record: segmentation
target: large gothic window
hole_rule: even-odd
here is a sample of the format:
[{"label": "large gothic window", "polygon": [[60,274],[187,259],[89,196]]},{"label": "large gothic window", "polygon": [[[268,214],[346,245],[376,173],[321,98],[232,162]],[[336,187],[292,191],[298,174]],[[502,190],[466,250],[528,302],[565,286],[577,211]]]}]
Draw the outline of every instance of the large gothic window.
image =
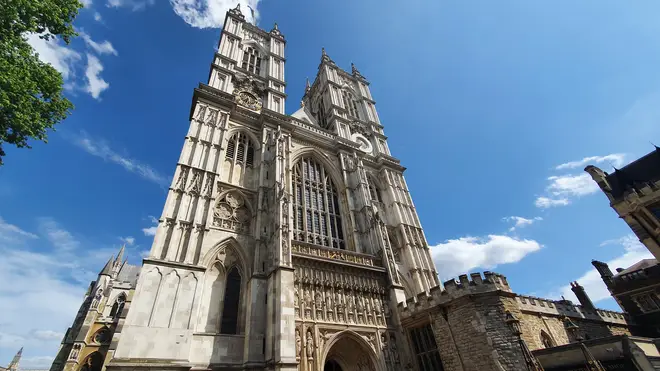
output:
[{"label": "large gothic window", "polygon": [[126,299],[126,295],[122,292],[117,298],[111,309],[110,316],[114,319],[118,319],[121,314],[123,310],[125,303]]},{"label": "large gothic window", "polygon": [[342,95],[344,106],[347,110],[349,114],[350,115],[354,117],[359,118],[358,113],[356,101],[351,93],[344,90],[343,89],[342,94]]},{"label": "large gothic window", "polygon": [[317,112],[318,124],[323,128],[327,128],[327,120],[325,114],[325,109],[324,104],[322,96],[319,100]]},{"label": "large gothic window", "polygon": [[252,47],[247,47],[244,52],[242,63],[241,67],[246,70],[255,74],[260,75],[260,69],[261,59],[257,50]]},{"label": "large gothic window", "polygon": [[325,169],[319,162],[308,156],[301,159],[295,164],[293,171],[294,193],[294,239],[301,241],[345,250],[345,244],[340,213],[340,207],[337,190]]},{"label": "large gothic window", "polygon": [[382,202],[382,199],[380,190],[371,178],[372,177],[367,178],[368,182],[369,194],[372,201]]},{"label": "large gothic window", "polygon": [[221,324],[220,333],[227,334],[237,334],[241,283],[241,277],[237,268],[233,267],[229,272],[227,276]]}]

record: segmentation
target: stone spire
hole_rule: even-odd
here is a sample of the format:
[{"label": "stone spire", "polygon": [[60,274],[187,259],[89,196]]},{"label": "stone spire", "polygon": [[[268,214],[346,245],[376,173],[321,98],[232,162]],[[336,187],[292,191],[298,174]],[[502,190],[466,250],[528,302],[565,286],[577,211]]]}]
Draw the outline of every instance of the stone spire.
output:
[{"label": "stone spire", "polygon": [[355,63],[351,63],[351,67],[353,76],[361,78],[363,78],[363,77],[359,71],[354,64]]},{"label": "stone spire", "polygon": [[329,63],[334,64],[334,61],[330,58],[326,52],[325,48],[323,46],[322,48],[322,56],[321,61],[322,63],[325,62]]},{"label": "stone spire", "polygon": [[113,264],[112,274],[116,277],[117,273],[118,274],[122,267],[125,262],[124,256],[125,250],[125,243],[121,248]]},{"label": "stone spire", "polygon": [[111,256],[100,273],[98,274],[101,275],[105,275],[110,276],[112,275],[113,263],[115,259],[114,260],[114,256]]},{"label": "stone spire", "polygon": [[7,368],[7,371],[16,371],[18,370],[18,366],[22,355],[23,347],[20,348],[20,349],[13,358]]}]

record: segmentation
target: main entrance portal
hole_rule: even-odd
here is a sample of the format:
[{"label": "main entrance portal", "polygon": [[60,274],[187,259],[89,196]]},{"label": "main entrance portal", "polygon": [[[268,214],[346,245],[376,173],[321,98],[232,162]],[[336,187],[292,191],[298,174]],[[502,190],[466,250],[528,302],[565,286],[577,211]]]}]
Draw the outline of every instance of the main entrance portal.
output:
[{"label": "main entrance portal", "polygon": [[380,369],[376,367],[374,350],[369,344],[362,339],[356,338],[357,336],[350,333],[343,333],[331,344],[325,359],[323,371],[375,371]]},{"label": "main entrance portal", "polygon": [[343,371],[341,367],[336,361],[332,360],[325,362],[324,370],[322,371]]}]

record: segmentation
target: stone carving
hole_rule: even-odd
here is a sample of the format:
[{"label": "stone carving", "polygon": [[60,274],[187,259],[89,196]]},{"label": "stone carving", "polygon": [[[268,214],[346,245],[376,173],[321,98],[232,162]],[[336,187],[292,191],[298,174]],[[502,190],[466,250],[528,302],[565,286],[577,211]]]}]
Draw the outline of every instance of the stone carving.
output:
[{"label": "stone carving", "polygon": [[252,110],[257,111],[261,110],[262,106],[261,98],[264,91],[263,83],[248,76],[241,73],[237,73],[234,80],[234,91],[233,93],[238,104],[246,107]]},{"label": "stone carving", "polygon": [[91,307],[92,309],[96,309],[100,303],[100,302],[102,298],[103,289],[101,288],[99,288],[96,293],[92,302]]},{"label": "stone carving", "polygon": [[250,31],[251,30],[244,29],[244,35],[243,39],[247,41],[248,40],[253,40],[265,47],[267,47],[267,41],[265,37],[260,34],[259,33]]},{"label": "stone carving", "polygon": [[69,356],[69,360],[77,360],[78,357],[82,348],[82,345],[80,344],[74,344],[71,351]]},{"label": "stone carving", "polygon": [[214,176],[210,174],[208,174],[205,184],[203,188],[202,195],[205,197],[212,197],[213,188]]},{"label": "stone carving", "polygon": [[202,122],[204,121],[205,113],[206,115],[207,106],[203,105],[199,105],[199,106],[196,117],[195,118],[197,121]]},{"label": "stone carving", "polygon": [[236,101],[239,104],[255,111],[259,111],[262,107],[262,103],[261,103],[259,98],[252,93],[244,91],[242,91],[237,94]]},{"label": "stone carving", "polygon": [[183,190],[187,182],[188,168],[182,166],[176,183],[175,184],[174,188],[181,191]]},{"label": "stone carving", "polygon": [[237,192],[228,192],[216,203],[213,214],[213,226],[229,229],[238,232],[246,232],[249,230],[251,214],[242,195]]},{"label": "stone carving", "polygon": [[294,253],[315,256],[335,260],[348,262],[370,266],[380,266],[381,262],[373,256],[356,253],[350,251],[325,248],[305,244],[305,245],[298,244],[294,242],[292,245],[292,252]]},{"label": "stone carving", "polygon": [[301,339],[300,330],[298,329],[295,330],[296,342],[296,359],[299,359],[300,357],[300,352],[302,348],[301,343]]},{"label": "stone carving", "polygon": [[314,342],[311,328],[307,330],[306,341],[306,354],[308,361],[308,370],[313,370],[314,348]]},{"label": "stone carving", "polygon": [[394,333],[390,333],[389,335],[390,341],[390,349],[392,356],[394,365],[400,364],[400,359],[396,343],[396,338]]},{"label": "stone carving", "polygon": [[192,172],[192,178],[188,186],[188,192],[191,194],[199,194],[201,187],[202,180],[201,173],[200,171],[194,170]]},{"label": "stone carving", "polygon": [[207,115],[205,123],[210,126],[214,127],[216,124],[217,119],[218,115],[218,110],[210,109],[209,107],[208,111],[208,115]]}]

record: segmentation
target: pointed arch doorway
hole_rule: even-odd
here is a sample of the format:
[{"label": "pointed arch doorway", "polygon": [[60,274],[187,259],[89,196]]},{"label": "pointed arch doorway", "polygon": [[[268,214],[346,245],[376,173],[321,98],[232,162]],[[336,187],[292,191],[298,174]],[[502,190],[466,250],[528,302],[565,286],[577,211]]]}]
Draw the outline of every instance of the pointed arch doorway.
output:
[{"label": "pointed arch doorway", "polygon": [[379,371],[378,363],[373,348],[363,339],[358,335],[351,332],[344,332],[334,337],[327,345],[325,358],[322,370],[325,371]]}]

